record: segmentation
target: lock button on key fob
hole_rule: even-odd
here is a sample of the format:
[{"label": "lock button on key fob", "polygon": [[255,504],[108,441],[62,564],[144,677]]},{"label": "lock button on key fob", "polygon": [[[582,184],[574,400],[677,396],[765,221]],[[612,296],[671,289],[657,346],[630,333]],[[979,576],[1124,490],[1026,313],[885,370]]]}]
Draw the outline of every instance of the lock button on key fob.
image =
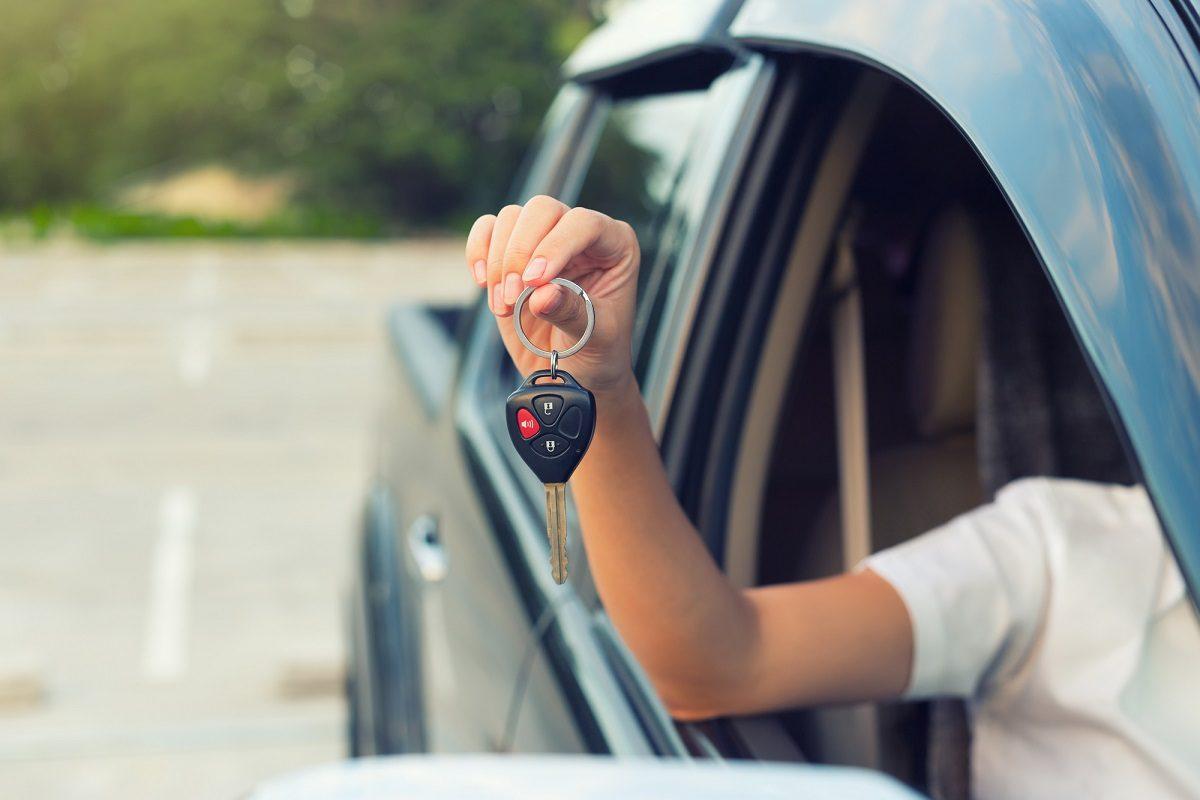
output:
[{"label": "lock button on key fob", "polygon": [[541,395],[533,398],[533,406],[540,420],[547,425],[553,425],[557,420],[563,406],[563,397],[556,395]]}]

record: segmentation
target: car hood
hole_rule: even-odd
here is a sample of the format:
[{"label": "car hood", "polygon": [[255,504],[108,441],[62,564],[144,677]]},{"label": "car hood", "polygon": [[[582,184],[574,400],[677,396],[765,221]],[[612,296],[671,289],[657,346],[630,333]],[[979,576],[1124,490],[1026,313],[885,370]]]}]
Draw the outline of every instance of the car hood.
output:
[{"label": "car hood", "polygon": [[595,756],[479,756],[403,756],[355,760],[322,766],[280,777],[262,784],[249,796],[254,800],[344,800],[381,797],[417,800],[459,798],[539,800],[553,798],[644,800],[671,798],[702,800],[733,797],[790,800],[807,797],[836,800],[909,800],[920,796],[882,774],[847,768],[755,763],[612,758]]}]

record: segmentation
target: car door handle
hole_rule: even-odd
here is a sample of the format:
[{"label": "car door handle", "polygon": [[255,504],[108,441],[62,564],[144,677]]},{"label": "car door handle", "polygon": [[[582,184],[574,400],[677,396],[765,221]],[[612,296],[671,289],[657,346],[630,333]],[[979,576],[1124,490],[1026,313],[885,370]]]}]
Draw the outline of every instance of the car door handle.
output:
[{"label": "car door handle", "polygon": [[420,576],[428,583],[436,583],[445,579],[448,569],[448,559],[443,545],[437,520],[433,516],[425,514],[418,517],[412,524],[408,532],[408,546]]}]

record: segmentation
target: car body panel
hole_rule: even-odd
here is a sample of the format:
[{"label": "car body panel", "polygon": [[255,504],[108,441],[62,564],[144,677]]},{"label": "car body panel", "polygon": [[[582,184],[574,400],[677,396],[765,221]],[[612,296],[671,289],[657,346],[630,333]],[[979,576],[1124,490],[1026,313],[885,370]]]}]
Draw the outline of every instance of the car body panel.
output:
[{"label": "car body panel", "polygon": [[642,759],[619,760],[600,757],[412,756],[368,759],[316,767],[266,781],[249,794],[252,800],[341,800],[371,797],[394,797],[412,800],[467,798],[474,800],[523,800],[530,797],[571,797],[579,800],[623,798],[687,798],[691,800],[724,800],[728,798],[824,798],[828,800],[911,800],[920,796],[892,780],[877,773],[849,768],[734,762],[721,764]]},{"label": "car body panel", "polygon": [[[1194,36],[1200,35],[1200,3],[1195,0],[1170,0],[1180,16],[1186,20],[1193,33]],[[1196,39],[1200,43],[1200,36]]]},{"label": "car body panel", "polygon": [[1200,28],[1200,16],[1197,12],[1197,6],[1190,0],[1148,0],[1155,8],[1159,17],[1179,45],[1179,52],[1188,63],[1192,73],[1200,84]]},{"label": "car body panel", "polygon": [[[433,420],[447,406],[457,360],[457,351],[446,323],[439,319],[437,310],[421,304],[402,304],[392,308],[388,314],[386,324],[391,353],[404,365],[427,417]],[[444,315],[456,320],[459,310],[450,309]],[[409,346],[414,342],[420,343],[419,347]]]},{"label": "car body panel", "polygon": [[1117,410],[1193,593],[1200,590],[1200,311],[1200,92],[1180,49],[1194,43],[1177,41],[1148,0],[960,3],[955,0],[790,0],[748,0],[732,25],[732,34],[747,45],[835,54],[877,66],[911,84],[941,108],[978,151],[1022,223]]},{"label": "car body panel", "polygon": [[[386,487],[376,486],[369,494],[364,512],[363,533],[360,543],[361,579],[351,597],[351,622],[354,626],[354,641],[364,643],[353,652],[351,658],[358,668],[354,670],[351,730],[353,751],[364,754],[382,754],[421,751],[425,749],[424,716],[421,712],[422,686],[416,667],[416,621],[406,588],[410,584],[399,572],[402,568],[392,499]],[[380,678],[392,675],[404,676],[404,680],[385,680]]]},{"label": "car body panel", "polygon": [[481,398],[489,395],[479,381],[492,373],[501,353],[491,313],[482,308],[466,350],[464,381],[458,393],[456,413],[464,453],[479,491],[486,497],[492,527],[485,538],[503,548],[502,564],[508,571],[507,580],[519,584],[526,607],[524,612],[544,637],[557,637],[555,652],[570,656],[570,663],[559,665],[559,680],[571,693],[565,704],[587,728],[583,733],[590,750],[625,755],[651,755],[642,730],[625,702],[610,702],[623,694],[594,638],[591,615],[571,583],[558,587],[551,578],[545,549],[537,546],[545,541],[544,520],[531,496],[536,480],[524,467],[514,468],[515,454],[503,429],[503,408],[494,410],[481,406]]},{"label": "car body panel", "polygon": [[[545,752],[577,750],[580,746],[573,721],[566,713],[557,682],[538,664],[530,668],[526,693],[546,700],[530,712],[532,723],[510,737],[508,727],[513,692],[530,646],[530,627],[520,593],[491,532],[493,525],[463,457],[454,423],[453,398],[449,386],[429,387],[426,382],[442,383],[457,372],[458,349],[447,326],[438,322],[435,310],[412,307],[392,313],[392,329],[419,330],[422,336],[394,339],[381,422],[377,485],[368,508],[368,520],[375,521],[364,537],[376,561],[389,561],[364,572],[368,608],[375,608],[370,641],[374,665],[387,664],[386,673],[374,674],[371,695],[379,700],[420,691],[418,736],[376,736],[391,748],[425,747],[445,752],[488,751],[503,747]],[[376,730],[389,731],[392,721],[376,719]],[[398,704],[380,704],[389,718]],[[371,603],[380,596],[388,597],[387,604]],[[435,554],[442,563],[440,569],[430,562]],[[386,506],[387,514],[371,512]]]}]

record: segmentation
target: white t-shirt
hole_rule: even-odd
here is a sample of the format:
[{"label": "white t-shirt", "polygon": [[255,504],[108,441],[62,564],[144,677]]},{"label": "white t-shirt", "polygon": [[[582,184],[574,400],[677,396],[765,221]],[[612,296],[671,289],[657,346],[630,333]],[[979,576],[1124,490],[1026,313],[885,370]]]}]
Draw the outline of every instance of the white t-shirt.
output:
[{"label": "white t-shirt", "polygon": [[888,580],[902,596],[912,621],[915,646],[909,698],[968,697],[972,720],[972,788],[977,798],[1145,798],[1200,797],[1200,626],[1144,489],[1042,478],[1017,481],[1001,491],[995,501],[926,534],[869,558],[865,565]]}]

